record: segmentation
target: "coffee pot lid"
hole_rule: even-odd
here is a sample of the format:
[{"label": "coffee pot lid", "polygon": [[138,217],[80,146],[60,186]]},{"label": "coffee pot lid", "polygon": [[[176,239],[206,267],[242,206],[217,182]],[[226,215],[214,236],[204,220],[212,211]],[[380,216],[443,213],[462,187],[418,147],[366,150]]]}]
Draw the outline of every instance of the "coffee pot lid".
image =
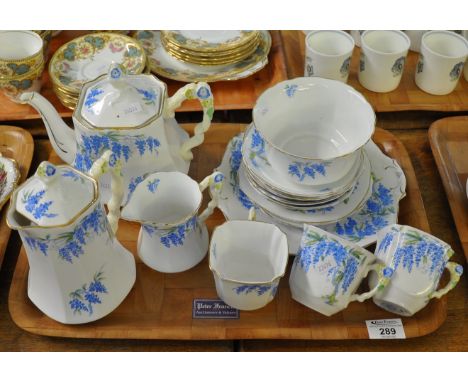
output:
[{"label": "coffee pot lid", "polygon": [[126,129],[140,127],[157,118],[161,115],[166,95],[166,85],[150,74],[127,75],[119,64],[112,64],[107,74],[85,84],[82,89],[79,102],[74,116],[95,128],[108,129]]},{"label": "coffee pot lid", "polygon": [[97,185],[96,181],[92,178],[67,165],[56,166],[44,160],[39,166],[34,175],[18,188],[15,207],[18,212],[35,224],[43,227],[63,225],[70,223],[76,219],[89,205],[93,203],[98,196]]}]

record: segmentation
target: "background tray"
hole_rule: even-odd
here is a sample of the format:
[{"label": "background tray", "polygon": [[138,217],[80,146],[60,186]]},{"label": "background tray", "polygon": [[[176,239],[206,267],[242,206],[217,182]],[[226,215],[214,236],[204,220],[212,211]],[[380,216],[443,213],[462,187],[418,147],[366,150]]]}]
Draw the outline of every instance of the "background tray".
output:
[{"label": "background tray", "polygon": [[[34,148],[34,143],[30,133],[20,128],[12,126],[0,125],[0,151],[3,156],[14,159],[16,160],[20,170],[21,176],[19,183],[23,182],[26,178],[31,164]],[[7,244],[10,237],[11,230],[6,223],[6,211],[10,202],[6,202],[0,212],[0,268],[1,268]]]},{"label": "background tray", "polygon": [[[397,89],[388,93],[378,93],[370,91],[361,86],[358,80],[357,74],[360,52],[360,48],[355,47],[351,62],[350,74],[348,84],[352,86],[357,90],[362,93],[371,104],[376,112],[402,111],[415,110],[438,111],[468,111],[468,82],[463,78],[463,74],[455,90],[450,94],[443,96],[435,96],[424,92],[417,87],[414,80],[415,69],[417,62],[419,53],[409,51],[401,82]],[[288,77],[292,78],[304,75],[305,51],[305,34],[301,31],[281,31],[282,38],[287,60]]]},{"label": "background tray", "polygon": [[[192,319],[192,303],[194,298],[217,298],[213,278],[205,260],[192,270],[178,274],[162,274],[149,269],[137,259],[137,280],[135,286],[126,299],[112,314],[96,322],[78,326],[68,326],[60,324],[46,317],[27,298],[27,285],[28,263],[22,248],[16,267],[9,294],[9,307],[12,318],[19,327],[32,333],[51,336],[83,338],[191,339],[368,339],[365,320],[387,318],[395,316],[380,309],[371,302],[350,304],[347,310],[328,318],[312,311],[291,299],[288,284],[288,274],[282,279],[277,297],[267,307],[251,312],[241,312],[239,320],[205,319]],[[384,151],[399,162],[407,176],[407,196],[400,204],[400,222],[428,231],[428,224],[418,185],[411,162],[404,147],[391,133],[377,129],[374,139]],[[229,139],[246,126],[238,124],[217,124],[209,131],[201,150],[196,151],[190,174],[193,178],[199,180],[210,173],[219,163]],[[433,332],[445,321],[447,309],[447,299],[433,300],[428,306],[413,317],[402,319],[407,337],[417,337]],[[119,240],[135,254],[138,225],[122,221],[118,234]],[[217,210],[208,221],[209,230],[225,220]],[[60,162],[54,153],[50,161]],[[194,127],[190,125],[185,127],[190,130]]]},{"label": "background tray", "polygon": [[468,262],[468,201],[466,191],[466,184],[468,176],[468,117],[453,117],[441,119],[432,124],[429,130],[429,134],[431,147],[447,196],[465,256]]},{"label": "background tray", "polygon": [[[249,77],[236,81],[223,81],[210,84],[215,98],[215,110],[222,110],[251,109],[262,92],[276,83],[287,79],[286,64],[280,35],[278,31],[271,31],[272,45],[269,56],[269,62],[266,67]],[[0,92],[0,121],[36,119],[40,118],[36,110],[28,105],[15,104]],[[72,116],[72,111],[62,105],[53,90],[49,77],[48,71],[44,70],[41,94],[50,100],[62,117],[68,117]],[[60,46],[73,39],[90,31],[64,31],[50,41],[49,59]],[[170,96],[186,83],[170,80],[163,77],[158,77],[168,85],[168,89]],[[186,101],[176,111],[196,111],[201,110],[200,105],[197,101]]]}]

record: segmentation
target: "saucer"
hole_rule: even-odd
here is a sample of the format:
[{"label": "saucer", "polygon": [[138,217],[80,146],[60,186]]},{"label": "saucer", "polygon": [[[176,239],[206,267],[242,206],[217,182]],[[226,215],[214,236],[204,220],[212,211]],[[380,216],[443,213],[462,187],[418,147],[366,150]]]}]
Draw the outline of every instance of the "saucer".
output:
[{"label": "saucer", "polygon": [[[374,142],[370,141],[365,146],[365,150],[371,163],[373,180],[372,193],[370,197],[364,204],[362,208],[346,218],[334,223],[320,226],[320,228],[363,246],[367,246],[376,242],[376,232],[397,221],[399,201],[405,196],[406,182],[405,175],[395,160],[385,155]],[[252,206],[256,207],[239,186],[238,173],[242,160],[242,151],[243,134],[239,134],[229,142],[221,163],[217,170],[222,172],[227,177],[219,199],[219,207],[227,220],[247,220],[249,211]],[[281,223],[269,216],[257,206],[257,220],[275,224],[288,236],[289,252],[295,254],[299,247],[302,234],[302,229]]]},{"label": "saucer", "polygon": [[139,31],[134,34],[134,38],[139,41],[147,53],[149,60],[151,71],[158,75],[171,79],[184,82],[196,82],[200,81],[213,82],[227,80],[236,80],[247,77],[260,70],[268,63],[268,55],[271,45],[271,37],[268,31],[260,31],[261,39],[258,47],[254,54],[244,60],[233,64],[210,66],[193,64],[178,60],[169,54],[163,47],[161,41],[161,35],[159,31]]},{"label": "saucer", "polygon": [[84,83],[106,73],[112,63],[118,63],[122,65],[129,74],[138,74],[142,73],[146,63],[146,56],[144,51],[140,45],[133,39],[127,36],[121,34],[107,33],[92,33],[77,38],[60,47],[54,54],[49,63],[49,72],[53,83],[70,93],[78,95]]},{"label": "saucer", "polygon": [[350,171],[341,179],[323,186],[301,185],[293,181],[279,173],[269,164],[268,159],[264,156],[263,145],[253,142],[255,129],[252,123],[244,135],[244,143],[242,149],[243,162],[254,180],[258,183],[266,186],[271,189],[274,193],[287,198],[296,200],[319,201],[336,198],[352,188],[361,171],[362,167],[363,155],[359,156]]},{"label": "saucer", "polygon": [[241,165],[238,173],[239,185],[252,202],[264,210],[265,213],[286,223],[302,229],[303,224],[317,224],[321,225],[335,222],[344,218],[361,208],[370,196],[372,190],[371,167],[369,160],[366,155],[363,165],[363,169],[349,197],[343,200],[342,202],[335,205],[314,208],[306,210],[295,210],[286,208],[267,199],[253,187],[246,177],[244,165]]}]

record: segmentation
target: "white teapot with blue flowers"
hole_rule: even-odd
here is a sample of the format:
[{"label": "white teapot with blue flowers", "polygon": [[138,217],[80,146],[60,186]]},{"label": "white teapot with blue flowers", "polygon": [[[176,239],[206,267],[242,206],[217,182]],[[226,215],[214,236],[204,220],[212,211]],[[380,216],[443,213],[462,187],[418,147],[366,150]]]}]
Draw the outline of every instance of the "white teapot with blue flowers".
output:
[{"label": "white teapot with blue flowers", "polygon": [[[85,84],[81,90],[80,97],[73,115],[74,131],[65,124],[50,102],[38,93],[34,92],[24,93],[21,97],[22,102],[30,104],[41,114],[53,147],[61,159],[84,172],[90,169],[94,161],[100,157],[105,150],[111,150],[122,163],[125,193],[123,200],[125,202],[137,182],[138,177],[157,171],[178,171],[187,174],[193,155],[191,150],[203,142],[205,132],[209,129],[214,110],[212,93],[208,84],[202,82],[187,84],[176,92],[172,97],[168,97],[166,84],[149,74],[127,75],[118,64],[112,64],[107,73]],[[192,137],[178,125],[174,117],[176,109],[187,99],[198,99],[203,109],[203,120],[196,127]],[[104,200],[108,200],[110,193],[110,178],[107,176],[102,179],[101,188]]]},{"label": "white teapot with blue flowers", "polygon": [[[136,279],[136,266],[134,257],[117,239],[115,235],[120,215],[120,208],[123,192],[120,162],[108,149],[93,165],[87,175],[67,165],[56,166],[48,162],[42,162],[34,175],[21,185],[13,192],[7,215],[7,223],[9,227],[18,231],[24,245],[29,264],[28,285],[28,297],[47,316],[59,322],[67,324],[79,324],[94,321],[112,312],[124,299],[130,291]],[[112,196],[108,203],[108,215],[101,200],[97,181],[106,171],[111,173]]]}]

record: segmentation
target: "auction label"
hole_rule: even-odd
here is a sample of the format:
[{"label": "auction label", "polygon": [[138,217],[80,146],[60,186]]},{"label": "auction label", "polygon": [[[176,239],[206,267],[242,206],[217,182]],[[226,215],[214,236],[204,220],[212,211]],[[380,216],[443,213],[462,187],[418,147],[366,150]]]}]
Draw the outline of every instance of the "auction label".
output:
[{"label": "auction label", "polygon": [[366,322],[367,327],[370,340],[371,339],[406,339],[403,324],[400,318],[396,318],[394,319],[368,320]]},{"label": "auction label", "polygon": [[240,317],[239,310],[232,307],[228,305],[219,299],[194,299],[193,302],[192,317],[195,319],[237,319]]}]

